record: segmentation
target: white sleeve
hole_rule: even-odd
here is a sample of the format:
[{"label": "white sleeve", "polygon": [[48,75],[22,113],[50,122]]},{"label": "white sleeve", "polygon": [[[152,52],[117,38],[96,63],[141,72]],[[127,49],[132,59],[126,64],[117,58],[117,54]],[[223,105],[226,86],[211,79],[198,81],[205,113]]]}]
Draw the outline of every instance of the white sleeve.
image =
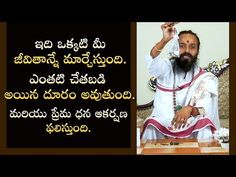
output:
[{"label": "white sleeve", "polygon": [[215,96],[210,93],[206,91],[204,91],[201,95],[200,99],[197,101],[195,106],[198,107],[202,107],[205,109],[205,113],[207,116],[209,112],[210,112],[212,108],[212,96]]},{"label": "white sleeve", "polygon": [[197,102],[195,106],[198,107],[203,107],[205,111],[205,115],[204,116],[210,119],[216,127],[218,129],[220,126],[219,116],[218,107],[218,97],[217,95],[207,91],[206,91],[202,93],[202,98],[199,100]]},{"label": "white sleeve", "polygon": [[153,76],[157,78],[157,77],[161,77],[162,75],[162,77],[166,74],[167,74],[171,71],[172,65],[170,61],[171,60],[165,59],[161,59],[158,55],[157,57],[153,59],[150,55],[146,55],[145,58],[146,64],[147,62],[147,67],[149,71],[149,73]]},{"label": "white sleeve", "polygon": [[198,86],[197,91],[198,94],[195,94],[195,97],[196,103],[195,103],[197,107],[204,107],[206,114],[206,115],[211,114],[212,110],[213,112],[215,108],[213,110],[214,105],[216,106],[214,102],[216,101],[214,100],[218,98],[218,80],[215,76],[213,77],[209,77],[207,78]]}]

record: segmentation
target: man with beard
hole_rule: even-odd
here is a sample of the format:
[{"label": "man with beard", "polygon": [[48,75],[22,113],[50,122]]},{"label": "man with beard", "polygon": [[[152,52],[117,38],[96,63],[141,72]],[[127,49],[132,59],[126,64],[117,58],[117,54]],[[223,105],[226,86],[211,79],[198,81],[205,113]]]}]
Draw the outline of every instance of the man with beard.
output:
[{"label": "man with beard", "polygon": [[150,139],[177,138],[186,138],[211,139],[215,130],[220,128],[220,125],[218,111],[218,78],[211,73],[205,71],[197,65],[197,59],[200,45],[200,41],[197,35],[190,30],[180,32],[178,36],[179,50],[179,57],[173,57],[170,59],[163,59],[158,56],[167,43],[172,40],[176,32],[173,21],[162,25],[161,28],[163,32],[163,37],[152,49],[149,56],[146,57],[150,74],[157,78],[156,92],[154,100],[154,108],[152,114],[144,122],[143,131],[141,135],[141,139]]}]

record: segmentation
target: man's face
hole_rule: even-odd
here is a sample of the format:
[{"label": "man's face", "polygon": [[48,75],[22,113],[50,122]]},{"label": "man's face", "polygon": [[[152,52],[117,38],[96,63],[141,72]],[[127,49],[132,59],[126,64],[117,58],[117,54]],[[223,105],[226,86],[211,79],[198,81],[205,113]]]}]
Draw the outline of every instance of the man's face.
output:
[{"label": "man's face", "polygon": [[198,54],[199,49],[198,48],[198,41],[196,37],[194,35],[190,34],[182,34],[181,36],[180,34],[179,40],[180,52],[180,56],[181,57],[177,58],[177,62],[178,66],[186,72],[190,70],[195,62],[196,62]]}]

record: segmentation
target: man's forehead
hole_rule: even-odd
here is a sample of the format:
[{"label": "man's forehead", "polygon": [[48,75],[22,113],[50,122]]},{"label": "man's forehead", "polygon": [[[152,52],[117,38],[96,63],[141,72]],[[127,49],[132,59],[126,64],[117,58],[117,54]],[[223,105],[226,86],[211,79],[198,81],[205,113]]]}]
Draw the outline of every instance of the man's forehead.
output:
[{"label": "man's forehead", "polygon": [[192,34],[186,33],[188,34],[184,34],[180,35],[179,40],[181,41],[179,42],[193,43],[197,43],[197,39],[196,36],[195,36]]}]

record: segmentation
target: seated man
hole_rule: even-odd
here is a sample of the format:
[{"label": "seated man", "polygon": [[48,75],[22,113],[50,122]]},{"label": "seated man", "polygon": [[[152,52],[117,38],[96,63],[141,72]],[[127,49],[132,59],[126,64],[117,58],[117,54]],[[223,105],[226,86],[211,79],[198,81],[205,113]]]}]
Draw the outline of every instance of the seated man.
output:
[{"label": "seated man", "polygon": [[200,41],[197,35],[190,30],[180,32],[178,36],[179,48],[179,56],[171,57],[171,59],[163,59],[158,56],[166,44],[174,37],[176,30],[174,27],[174,23],[166,23],[161,26],[163,33],[163,37],[152,49],[149,56],[146,57],[150,74],[157,78],[157,88],[154,100],[154,109],[150,117],[145,120],[143,130],[141,137],[143,139],[162,139],[166,137],[177,138],[186,138],[211,139],[215,130],[220,128],[220,124],[218,112],[218,80],[216,76],[209,72],[206,72],[196,64],[200,45]]}]

